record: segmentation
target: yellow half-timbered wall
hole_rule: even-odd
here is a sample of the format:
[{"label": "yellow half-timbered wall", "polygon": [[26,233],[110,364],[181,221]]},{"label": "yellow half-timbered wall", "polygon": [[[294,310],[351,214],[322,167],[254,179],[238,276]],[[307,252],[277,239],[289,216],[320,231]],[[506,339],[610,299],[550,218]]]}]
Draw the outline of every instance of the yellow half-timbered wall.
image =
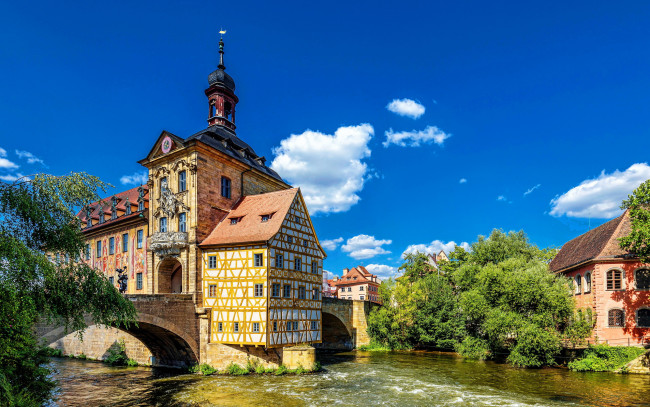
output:
[{"label": "yellow half-timbered wall", "polygon": [[[321,313],[322,266],[323,255],[318,245],[315,233],[302,199],[296,196],[278,234],[270,241],[269,248],[270,263],[269,280],[269,336],[268,347],[280,347],[303,343],[320,343],[322,338]],[[280,286],[279,296],[273,293],[274,283]],[[299,269],[296,270],[296,259],[300,260]],[[284,286],[290,286],[288,297]],[[281,263],[277,258],[282,255]]]},{"label": "yellow half-timbered wall", "polygon": [[[268,250],[262,246],[247,246],[215,249],[204,252],[203,256],[204,278],[204,307],[212,309],[211,342],[234,344],[261,345],[266,347],[267,339],[266,333],[267,307],[267,278]],[[263,256],[261,265],[255,266],[255,254]],[[256,285],[261,285],[261,291],[255,292]]]}]

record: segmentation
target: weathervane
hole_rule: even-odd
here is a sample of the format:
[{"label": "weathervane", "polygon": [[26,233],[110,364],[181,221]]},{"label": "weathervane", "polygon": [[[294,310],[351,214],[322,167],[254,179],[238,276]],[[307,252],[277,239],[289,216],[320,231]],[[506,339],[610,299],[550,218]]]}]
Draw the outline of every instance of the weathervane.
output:
[{"label": "weathervane", "polygon": [[219,69],[225,70],[225,66],[223,60],[224,48],[223,35],[227,32],[222,27],[219,32],[221,36],[219,43],[220,62],[218,66]]}]

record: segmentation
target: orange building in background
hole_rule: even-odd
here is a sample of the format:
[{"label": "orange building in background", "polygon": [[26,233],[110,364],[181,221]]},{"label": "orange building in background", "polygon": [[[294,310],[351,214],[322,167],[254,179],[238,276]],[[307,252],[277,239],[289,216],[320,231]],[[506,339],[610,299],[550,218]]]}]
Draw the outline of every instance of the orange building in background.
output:
[{"label": "orange building in background", "polygon": [[638,345],[650,342],[650,265],[641,263],[637,258],[620,248],[618,239],[630,233],[630,217],[627,210],[624,214],[566,243],[549,266],[551,271],[562,274],[572,279],[576,304],[579,309],[591,309],[595,319],[593,339],[613,345]]},{"label": "orange building in background", "polygon": [[342,278],[337,277],[326,281],[329,288],[328,292],[334,297],[341,299],[368,301],[377,303],[381,303],[379,295],[379,286],[381,282],[377,276],[370,273],[361,265],[351,269],[344,269]]}]

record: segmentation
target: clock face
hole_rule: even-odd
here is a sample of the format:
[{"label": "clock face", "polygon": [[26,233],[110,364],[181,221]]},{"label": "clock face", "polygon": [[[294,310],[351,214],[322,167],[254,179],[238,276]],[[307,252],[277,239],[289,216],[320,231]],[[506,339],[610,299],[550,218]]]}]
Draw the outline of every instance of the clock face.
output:
[{"label": "clock face", "polygon": [[163,139],[162,144],[162,151],[164,154],[168,153],[171,149],[172,145],[172,141],[170,137],[168,136],[167,136]]}]

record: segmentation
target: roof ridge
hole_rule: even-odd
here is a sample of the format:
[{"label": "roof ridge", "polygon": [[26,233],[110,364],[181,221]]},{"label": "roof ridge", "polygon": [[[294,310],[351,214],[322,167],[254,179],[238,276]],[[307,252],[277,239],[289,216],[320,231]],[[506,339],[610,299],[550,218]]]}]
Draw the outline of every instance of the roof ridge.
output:
[{"label": "roof ridge", "polygon": [[[621,228],[624,223],[623,221],[625,217],[628,213],[627,209],[623,214],[612,220],[616,220],[617,222],[616,228],[614,228],[607,241],[601,248],[598,254],[595,258],[603,257],[604,252],[608,249],[609,245],[612,241],[612,239],[618,239],[618,235]],[[616,243],[617,247],[618,245],[617,241]]]}]

